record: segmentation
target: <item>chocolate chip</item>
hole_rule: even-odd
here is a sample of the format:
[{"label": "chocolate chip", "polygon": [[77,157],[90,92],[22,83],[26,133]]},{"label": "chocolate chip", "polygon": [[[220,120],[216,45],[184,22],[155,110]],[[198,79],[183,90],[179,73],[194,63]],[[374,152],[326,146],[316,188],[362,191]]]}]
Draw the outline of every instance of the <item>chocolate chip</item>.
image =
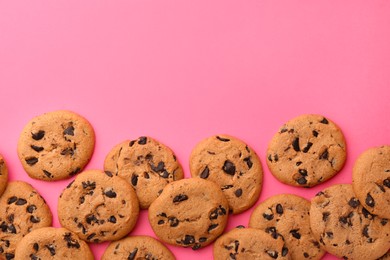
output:
[{"label": "chocolate chip", "polygon": [[83,189],[92,190],[96,189],[96,184],[95,182],[87,181],[86,182],[82,182],[82,185]]},{"label": "chocolate chip", "polygon": [[65,155],[63,156],[68,155],[72,156],[74,155],[74,151],[73,148],[68,147],[66,148],[65,149],[61,151],[61,155]]},{"label": "chocolate chip", "polygon": [[274,154],[274,161],[277,162],[279,158],[278,159],[278,154]]},{"label": "chocolate chip", "polygon": [[271,163],[272,161],[272,155],[270,153],[268,156],[268,159]]},{"label": "chocolate chip", "polygon": [[241,229],[245,228],[245,226],[243,225],[239,225],[237,226],[236,227],[236,228]]},{"label": "chocolate chip", "polygon": [[152,165],[154,164],[150,164],[151,168],[154,172],[163,172],[165,169],[165,163],[161,161],[157,164],[157,166]]},{"label": "chocolate chip", "polygon": [[306,169],[300,169],[298,170],[299,174],[301,174],[303,176],[308,176],[307,171]]},{"label": "chocolate chip", "polygon": [[283,214],[283,208],[281,204],[277,204],[276,207],[276,212],[281,215]]},{"label": "chocolate chip", "polygon": [[221,190],[225,190],[228,189],[233,188],[233,185],[226,185],[222,187],[221,186]]},{"label": "chocolate chip", "polygon": [[218,208],[216,209],[215,210],[210,212],[209,219],[212,220],[219,218],[218,217]]},{"label": "chocolate chip", "polygon": [[195,243],[195,239],[194,236],[190,235],[185,235],[185,237],[183,241],[183,244],[187,245]]},{"label": "chocolate chip", "polygon": [[390,188],[390,179],[388,178],[383,181],[383,185],[384,185],[388,188]]},{"label": "chocolate chip", "polygon": [[15,255],[12,253],[6,253],[5,256],[6,256],[6,260],[10,260],[14,259]]},{"label": "chocolate chip", "polygon": [[235,166],[231,161],[227,160],[224,163],[224,164],[222,168],[224,172],[230,175],[234,175],[236,170],[236,167]]},{"label": "chocolate chip", "polygon": [[39,258],[35,255],[34,254],[30,254],[30,256],[29,254],[30,260],[40,260],[40,258]]},{"label": "chocolate chip", "polygon": [[33,245],[33,249],[36,251],[40,250],[39,249],[39,247],[38,243],[34,243]]},{"label": "chocolate chip", "polygon": [[363,229],[362,233],[365,237],[369,238],[368,229],[368,225],[365,225]]},{"label": "chocolate chip", "polygon": [[330,213],[328,212],[323,212],[322,215],[322,219],[325,223],[330,215]]},{"label": "chocolate chip", "polygon": [[72,239],[72,237],[71,233],[65,233],[64,238],[64,239],[67,243],[67,247],[70,248],[74,248],[79,249],[80,247],[80,245],[76,239]]},{"label": "chocolate chip", "polygon": [[138,144],[143,145],[145,145],[147,141],[147,137],[143,136],[138,139]]},{"label": "chocolate chip", "polygon": [[240,188],[241,189],[237,189],[234,193],[236,197],[241,197],[242,193],[242,189]]},{"label": "chocolate chip", "polygon": [[197,250],[201,248],[201,244],[197,243],[194,244],[196,245],[192,246],[192,248],[193,250]]},{"label": "chocolate chip", "polygon": [[86,216],[86,221],[88,224],[97,223],[98,223],[98,220],[95,215],[91,214],[90,214]]},{"label": "chocolate chip", "polygon": [[82,229],[82,233],[85,234],[86,234],[86,230],[83,224],[82,223],[78,223],[77,227]]},{"label": "chocolate chip", "polygon": [[351,198],[348,203],[350,207],[351,206],[353,208],[357,208],[360,204],[359,200],[356,198]]},{"label": "chocolate chip", "polygon": [[30,146],[34,151],[38,152],[42,152],[40,151],[44,150],[44,148],[39,146],[32,145]]},{"label": "chocolate chip", "polygon": [[309,142],[307,144],[302,151],[303,153],[307,153],[310,149],[312,147],[313,143]]},{"label": "chocolate chip", "polygon": [[112,190],[107,190],[109,191],[105,191],[105,193],[104,193],[107,197],[112,198],[116,198],[117,194]]},{"label": "chocolate chip", "polygon": [[[244,158],[244,160],[246,163],[249,169],[251,169],[253,165],[252,160],[251,162],[251,157],[246,157],[248,158]],[[276,159],[275,161],[277,161]]]},{"label": "chocolate chip", "polygon": [[326,236],[330,238],[331,239],[333,239],[333,232],[326,232]]},{"label": "chocolate chip", "polygon": [[229,260],[236,260],[236,258],[235,254],[231,253],[229,255],[229,258],[230,256]]},{"label": "chocolate chip", "polygon": [[328,155],[329,157],[328,151],[326,148],[325,150],[321,155],[320,153],[319,159],[324,160],[328,160]]},{"label": "chocolate chip", "polygon": [[160,174],[161,177],[165,178],[165,179],[169,177],[169,173],[165,170]]},{"label": "chocolate chip", "polygon": [[40,140],[44,137],[45,133],[45,131],[41,130],[40,130],[36,133],[30,133],[32,134],[32,138],[35,140]]},{"label": "chocolate chip", "polygon": [[209,169],[207,165],[202,172],[201,171],[200,177],[204,179],[207,179],[209,176]]},{"label": "chocolate chip", "polygon": [[129,142],[129,147],[132,147],[136,141],[137,140],[133,140]]},{"label": "chocolate chip", "polygon": [[205,237],[200,237],[199,240],[200,243],[203,243],[207,241],[207,238]]},{"label": "chocolate chip", "polygon": [[309,258],[309,254],[305,252],[303,254],[305,258]]},{"label": "chocolate chip", "polygon": [[221,136],[216,136],[217,139],[223,142],[229,142],[230,140],[230,139],[219,137]]},{"label": "chocolate chip", "polygon": [[165,223],[164,220],[159,220],[158,223],[158,225],[161,225]]},{"label": "chocolate chip", "polygon": [[11,223],[13,223],[14,219],[14,214],[9,214],[11,215],[7,216],[8,221]]},{"label": "chocolate chip", "polygon": [[278,257],[278,252],[272,250],[268,250],[266,251],[269,256],[274,259],[277,259]]},{"label": "chocolate chip", "polygon": [[149,179],[150,177],[148,173],[146,171],[145,173],[144,171],[143,176],[145,179]]},{"label": "chocolate chip", "polygon": [[133,174],[131,178],[131,182],[133,186],[136,186],[138,181],[138,175]]},{"label": "chocolate chip", "polygon": [[7,232],[8,227],[6,223],[4,221],[0,224],[0,228],[2,232]]},{"label": "chocolate chip", "polygon": [[209,232],[214,229],[218,227],[218,224],[211,224],[208,228],[208,232]]},{"label": "chocolate chip", "polygon": [[274,216],[273,214],[269,214],[263,213],[263,218],[265,218],[267,220],[271,220],[275,217]]},{"label": "chocolate chip", "polygon": [[282,249],[282,256],[286,256],[288,253],[288,248],[284,247]]},{"label": "chocolate chip", "polygon": [[375,202],[373,198],[370,194],[371,193],[367,193],[367,195],[365,201],[365,202],[368,206],[373,207],[375,206]]},{"label": "chocolate chip", "polygon": [[352,243],[347,239],[345,242],[346,245],[348,245]]},{"label": "chocolate chip", "polygon": [[105,171],[105,174],[109,177],[113,177],[113,174],[109,171]]},{"label": "chocolate chip", "polygon": [[376,183],[375,183],[378,188],[383,192],[386,192],[385,188],[383,186]]},{"label": "chocolate chip", "polygon": [[12,224],[11,223],[8,227],[8,231],[13,234],[16,234],[17,233],[16,230],[15,226]]},{"label": "chocolate chip", "polygon": [[17,201],[19,199],[15,196],[13,196],[9,198],[7,202],[9,204],[11,204]]},{"label": "chocolate chip", "polygon": [[34,165],[38,162],[38,158],[34,157],[28,157],[30,158],[26,158],[25,160],[27,164],[31,166]]},{"label": "chocolate chip", "polygon": [[305,177],[303,176],[299,178],[298,177],[297,182],[298,184],[303,185],[307,183],[307,181]]},{"label": "chocolate chip", "polygon": [[117,221],[115,216],[110,216],[108,220],[108,222],[114,223],[115,225],[116,221]]},{"label": "chocolate chip", "polygon": [[294,139],[292,143],[292,145],[295,151],[298,151],[296,152],[300,151],[299,140],[298,136],[297,138]]},{"label": "chocolate chip", "polygon": [[48,178],[52,178],[52,175],[49,171],[43,170],[43,172]]},{"label": "chocolate chip", "polygon": [[279,238],[278,237],[278,234],[275,227],[267,227],[265,230],[266,233],[271,234],[271,236],[275,239]]},{"label": "chocolate chip", "polygon": [[183,194],[178,194],[180,195],[175,196],[173,200],[173,203],[178,203],[183,201],[188,200],[188,196]]},{"label": "chocolate chip", "polygon": [[83,196],[79,198],[79,203],[82,204],[85,202],[85,197]]},{"label": "chocolate chip", "polygon": [[301,234],[299,232],[298,233],[299,229],[293,229],[295,230],[290,230],[290,233],[294,238],[299,239],[301,238]]},{"label": "chocolate chip", "polygon": [[87,236],[87,240],[91,240],[92,238],[96,236],[96,233],[93,233]]},{"label": "chocolate chip", "polygon": [[371,214],[368,210],[363,207],[362,210],[362,212],[365,218],[370,219],[374,219],[374,215]]},{"label": "chocolate chip", "polygon": [[312,133],[314,137],[318,137],[318,132],[314,130],[313,129]]},{"label": "chocolate chip", "polygon": [[175,217],[169,217],[168,220],[170,224],[171,227],[175,227],[179,225],[179,220]]},{"label": "chocolate chip", "polygon": [[40,222],[40,218],[39,217],[31,216],[30,217],[30,221],[33,223],[39,223]]},{"label": "chocolate chip", "polygon": [[134,260],[138,251],[138,248],[136,248],[131,252],[130,253],[127,259],[130,260]]},{"label": "chocolate chip", "polygon": [[75,128],[71,125],[72,126],[67,127],[63,132],[64,135],[69,135],[74,136],[74,132]]},{"label": "chocolate chip", "polygon": [[19,198],[16,202],[15,204],[19,206],[24,205],[27,203],[27,200],[23,199],[24,198]]},{"label": "chocolate chip", "polygon": [[328,124],[329,123],[327,119],[325,117],[319,122],[323,124]]},{"label": "chocolate chip", "polygon": [[388,219],[382,219],[380,223],[381,223],[382,226],[384,226],[388,223]]}]

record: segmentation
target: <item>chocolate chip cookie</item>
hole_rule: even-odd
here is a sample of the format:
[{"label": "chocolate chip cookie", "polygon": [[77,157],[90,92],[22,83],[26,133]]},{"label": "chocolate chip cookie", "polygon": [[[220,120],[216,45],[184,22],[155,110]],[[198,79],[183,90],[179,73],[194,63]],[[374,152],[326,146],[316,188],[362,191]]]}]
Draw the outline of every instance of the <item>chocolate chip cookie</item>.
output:
[{"label": "chocolate chip cookie", "polygon": [[28,234],[19,242],[15,252],[15,260],[34,259],[74,259],[93,260],[94,257],[87,243],[79,239],[77,235],[64,228],[59,228],[48,227],[35,230]]},{"label": "chocolate chip cookie", "polygon": [[390,244],[390,224],[388,219],[381,218],[372,214],[362,206],[353,191],[352,185],[348,184],[334,185],[318,193],[311,201],[310,218],[311,227],[314,237],[319,241],[322,248],[338,257],[345,259],[376,259],[382,256],[388,251]]},{"label": "chocolate chip cookie", "polygon": [[344,165],[346,158],[346,145],[343,134],[337,125],[327,118],[320,115],[301,115],[291,120],[281,127],[279,131],[274,135],[268,147],[267,154],[267,164],[272,174],[280,181],[288,185],[306,187],[311,187],[321,183],[329,179],[339,172]]},{"label": "chocolate chip cookie", "polygon": [[80,172],[91,158],[94,148],[95,137],[93,128],[87,120],[79,115],[69,111],[53,111],[33,118],[24,128],[20,136],[18,143],[18,156],[25,170],[31,178],[49,181],[64,179],[68,178]]},{"label": "chocolate chip cookie", "polygon": [[58,214],[61,225],[75,233],[82,239],[88,242],[93,242],[98,243],[104,241],[108,241],[120,239],[129,233],[135,225],[139,214],[139,203],[135,193],[131,186],[127,181],[108,172],[106,173],[99,170],[89,170],[81,173],[63,191],[58,201]]},{"label": "chocolate chip cookie", "polygon": [[157,240],[151,237],[147,236],[131,236],[111,243],[107,248],[102,256],[102,260],[110,260],[133,259],[154,259],[175,260],[175,257],[167,247]]},{"label": "chocolate chip cookie", "polygon": [[217,135],[205,139],[196,145],[191,154],[190,159],[190,169],[192,177],[198,177],[212,181],[219,185],[229,203],[229,207],[233,214],[241,213],[251,207],[258,200],[262,186],[263,173],[260,161],[258,157],[254,151],[244,143],[236,138],[226,135]]},{"label": "chocolate chip cookie", "polygon": [[262,230],[251,228],[236,228],[220,236],[214,244],[213,251],[214,259],[232,259],[236,260],[253,259],[290,259],[289,251],[284,242],[281,236],[270,236]]},{"label": "chocolate chip cookie", "polygon": [[171,183],[166,186],[160,196],[153,202],[149,208],[149,221],[154,232],[162,241],[173,245],[185,247],[190,247],[195,250],[205,246],[214,241],[223,231],[227,223],[228,217],[228,202],[220,189],[215,183],[199,178],[193,178],[176,181]]},{"label": "chocolate chip cookie", "polygon": [[249,227],[260,229],[271,235],[272,237],[276,238],[280,236],[284,239],[286,245],[285,246],[288,250],[292,259],[321,259],[325,252],[321,249],[318,241],[314,239],[310,227],[310,219],[309,215],[310,207],[310,202],[303,198],[292,194],[281,194],[270,197],[255,208],[250,218]]},{"label": "chocolate chip cookie", "polygon": [[7,185],[8,179],[8,170],[4,159],[0,154],[0,198],[3,193],[4,192]]},{"label": "chocolate chip cookie", "polygon": [[361,203],[371,214],[375,214],[383,218],[390,219],[390,146],[382,146],[369,149],[362,153],[356,161],[353,168],[353,186],[355,194]]},{"label": "chocolate chip cookie", "polygon": [[39,228],[51,226],[52,220],[52,215],[48,206],[39,194],[30,184],[20,181],[14,181],[8,183],[7,187],[0,199],[0,259],[2,258],[9,260],[14,258],[15,250],[17,245],[22,238],[30,232]]},{"label": "chocolate chip cookie", "polygon": [[136,140],[128,141],[123,142],[112,149],[106,157],[104,164],[104,169],[127,180],[132,185],[135,190],[142,209],[147,209],[150,205],[159,195],[164,187],[169,183],[176,180],[182,179],[184,175],[182,168],[171,149],[150,137],[141,137]]}]

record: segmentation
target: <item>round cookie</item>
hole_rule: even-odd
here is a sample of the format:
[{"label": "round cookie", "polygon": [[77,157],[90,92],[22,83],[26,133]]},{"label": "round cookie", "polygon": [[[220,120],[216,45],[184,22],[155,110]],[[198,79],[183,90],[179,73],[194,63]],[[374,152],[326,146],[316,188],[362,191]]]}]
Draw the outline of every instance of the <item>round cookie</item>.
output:
[{"label": "round cookie", "polygon": [[94,149],[95,137],[94,131],[91,125],[86,119],[79,115],[69,111],[53,111],[33,118],[24,128],[20,136],[17,149],[19,158],[25,170],[31,178],[49,181],[64,179],[68,178],[80,172],[91,158]]},{"label": "round cookie", "polygon": [[154,232],[162,241],[173,245],[185,247],[191,247],[195,250],[205,246],[209,244],[217,238],[223,231],[227,223],[228,217],[228,203],[222,192],[215,183],[199,178],[192,178],[176,181],[171,183],[166,186],[160,196],[153,202],[149,208],[149,221]]},{"label": "round cookie", "polygon": [[151,237],[147,236],[133,236],[131,237],[127,237],[115,242],[110,243],[110,244],[105,251],[101,259],[104,260],[110,260],[133,259],[154,259],[175,260],[175,257],[167,247],[157,240]]},{"label": "round cookie", "polygon": [[147,209],[150,205],[159,195],[164,187],[169,183],[176,180],[182,179],[184,175],[182,168],[171,149],[155,140],[150,137],[141,137],[136,140],[129,141],[125,141],[113,148],[106,157],[104,164],[104,169],[127,180],[132,185],[135,190],[142,209]]},{"label": "round cookie", "polygon": [[52,215],[48,206],[44,200],[34,188],[30,184],[20,181],[14,181],[8,183],[7,187],[0,199],[0,259],[3,258],[9,260],[14,258],[15,250],[17,245],[23,236],[36,229],[51,226],[52,222]]},{"label": "round cookie", "polygon": [[249,227],[260,229],[271,235],[273,237],[283,237],[286,244],[285,246],[288,250],[292,259],[321,259],[325,252],[320,247],[319,242],[314,239],[310,227],[310,218],[309,214],[310,208],[310,202],[303,198],[292,194],[281,194],[270,197],[255,208],[250,218]]},{"label": "round cookie", "polygon": [[236,138],[226,135],[217,135],[205,139],[196,145],[191,154],[190,159],[190,169],[192,177],[198,177],[215,182],[221,188],[229,203],[229,207],[233,214],[238,214],[248,209],[256,202],[259,197],[262,186],[263,173],[260,161],[255,152],[244,143]]},{"label": "round cookie", "polygon": [[372,214],[374,214],[384,218],[390,219],[390,146],[383,146],[369,149],[362,153],[356,161],[353,168],[353,186],[355,194],[364,207]]},{"label": "round cookie", "polygon": [[5,190],[8,182],[8,170],[4,159],[0,154],[0,198],[1,196]]},{"label": "round cookie", "polygon": [[287,248],[281,236],[275,237],[270,236],[262,230],[251,228],[235,228],[219,237],[214,244],[213,251],[214,259],[233,259],[237,260],[254,259],[291,259]]},{"label": "round cookie", "polygon": [[93,260],[94,257],[87,243],[83,241],[75,234],[64,228],[59,228],[48,227],[35,230],[28,234],[19,242],[15,252],[15,260],[34,259],[74,259]]},{"label": "round cookie", "polygon": [[346,158],[346,145],[343,134],[336,124],[330,120],[320,115],[301,115],[291,120],[281,127],[279,131],[275,134],[269,144],[267,152],[267,164],[272,174],[280,181],[288,185],[306,187],[311,187],[321,183],[329,179],[339,172],[344,165]]},{"label": "round cookie", "polygon": [[319,193],[311,200],[310,217],[311,228],[315,238],[320,242],[320,246],[328,252],[338,257],[345,259],[376,259],[382,256],[388,251],[390,244],[390,223],[388,219],[383,219],[370,214],[360,203],[353,191],[352,185],[348,184],[340,184],[329,187]]},{"label": "round cookie", "polygon": [[77,234],[83,240],[96,243],[120,239],[129,233],[135,225],[139,214],[139,203],[135,193],[130,184],[122,178],[113,175],[99,170],[89,170],[81,173],[63,191],[58,201],[58,212],[59,220],[62,226]]}]

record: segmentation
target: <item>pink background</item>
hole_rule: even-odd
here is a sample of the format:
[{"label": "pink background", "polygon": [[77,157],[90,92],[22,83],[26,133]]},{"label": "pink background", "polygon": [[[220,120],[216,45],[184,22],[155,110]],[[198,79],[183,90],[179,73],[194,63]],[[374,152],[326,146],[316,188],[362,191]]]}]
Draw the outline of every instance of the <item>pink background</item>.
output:
[{"label": "pink background", "polygon": [[[87,168],[102,168],[105,156],[114,145],[126,139],[134,139],[141,135],[149,135],[172,147],[189,177],[188,161],[190,152],[198,141],[213,134],[226,133],[242,139],[255,149],[262,161],[265,173],[260,202],[272,195],[287,192],[301,195],[309,199],[322,189],[334,183],[350,183],[352,166],[357,156],[367,148],[390,143],[390,1],[276,1],[186,0],[78,1],[60,0],[56,1],[0,1],[0,105],[1,121],[0,152],[6,159],[12,180],[24,180],[30,182],[48,202],[54,214],[54,226],[59,226],[56,212],[57,198],[62,190],[71,180],[48,183],[30,179],[24,171],[17,157],[16,148],[18,137],[24,125],[34,116],[57,109],[70,109],[88,118],[96,130],[96,150]],[[266,148],[270,139],[283,123],[291,118],[304,113],[318,113],[329,117],[343,129],[348,145],[348,160],[342,172],[331,180],[311,189],[295,188],[284,185],[274,179],[265,165]],[[197,251],[169,246],[178,259],[211,259],[212,246]],[[137,226],[131,235],[142,234],[154,235],[147,220],[147,211],[142,211]],[[246,225],[253,208],[244,213],[230,218],[227,230],[240,224]],[[103,244],[91,246],[98,260],[107,244]],[[328,254],[324,259],[336,259]]]}]

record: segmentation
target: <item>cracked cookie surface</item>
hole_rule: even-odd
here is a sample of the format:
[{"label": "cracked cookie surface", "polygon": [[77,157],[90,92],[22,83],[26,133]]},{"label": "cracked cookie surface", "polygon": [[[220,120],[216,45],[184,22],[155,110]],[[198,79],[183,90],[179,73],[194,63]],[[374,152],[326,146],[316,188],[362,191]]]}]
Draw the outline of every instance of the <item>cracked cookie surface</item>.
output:
[{"label": "cracked cookie surface", "polygon": [[292,259],[287,248],[281,236],[273,237],[261,230],[252,228],[235,228],[219,237],[214,244],[213,251],[214,259],[232,259],[236,260],[255,259]]},{"label": "cracked cookie surface", "polygon": [[184,175],[182,168],[176,157],[171,149],[161,143],[150,137],[141,137],[136,140],[122,142],[113,148],[106,157],[104,164],[104,169],[127,180],[135,190],[142,209],[147,209],[150,205],[159,195],[164,187],[169,183],[176,180],[182,179]]},{"label": "cracked cookie surface", "polygon": [[256,153],[244,143],[236,138],[228,135],[217,135],[205,139],[198,143],[191,153],[190,160],[190,169],[192,177],[198,177],[212,181],[219,185],[229,203],[229,207],[233,214],[241,213],[251,207],[257,200],[261,192],[263,173],[260,161]]},{"label": "cracked cookie surface", "polygon": [[214,241],[223,231],[227,223],[228,215],[228,202],[220,189],[215,183],[199,178],[193,178],[176,181],[171,183],[166,186],[160,196],[153,202],[149,208],[149,221],[154,232],[162,241],[173,245],[198,249],[207,245]]},{"label": "cracked cookie surface", "polygon": [[34,259],[78,259],[93,260],[94,258],[92,253],[87,243],[83,241],[75,234],[64,228],[59,228],[47,227],[35,230],[25,236],[19,243],[15,252],[15,260]]},{"label": "cracked cookie surface", "polygon": [[301,115],[289,121],[284,125],[280,129],[273,137],[269,144],[267,151],[267,164],[272,174],[280,181],[288,185],[304,187],[311,187],[321,183],[329,179],[339,172],[344,165],[346,158],[346,145],[344,137],[337,125],[327,118],[320,115]]},{"label": "cracked cookie surface", "polygon": [[20,181],[15,181],[8,183],[7,187],[0,199],[0,259],[4,258],[4,259],[9,260],[14,258],[17,245],[22,238],[30,232],[37,229],[50,226],[52,223],[52,215],[48,206],[44,200],[30,184]]},{"label": "cracked cookie surface", "polygon": [[4,192],[8,182],[8,171],[7,166],[3,157],[0,154],[0,198],[3,193]]},{"label": "cracked cookie surface", "polygon": [[112,242],[107,248],[102,256],[102,260],[110,260],[133,259],[154,259],[175,260],[176,258],[172,253],[167,247],[157,240],[151,237],[147,236],[130,236],[122,239],[118,241]]},{"label": "cracked cookie surface", "polygon": [[310,208],[310,202],[304,198],[291,194],[279,194],[271,197],[264,201],[255,208],[250,218],[249,227],[260,229],[274,237],[282,236],[286,244],[285,246],[288,250],[292,259],[320,259],[324,255],[325,251],[321,249],[318,241],[314,239],[310,227],[310,218],[309,214]]},{"label": "cracked cookie surface", "polygon": [[128,234],[132,230],[136,223],[139,212],[139,202],[133,189],[127,181],[108,172],[106,173],[99,170],[89,170],[81,173],[63,191],[58,201],[58,214],[61,225],[75,233],[82,239],[88,242],[98,243],[104,241],[117,240]]},{"label": "cracked cookie surface", "polygon": [[376,259],[382,256],[388,251],[390,243],[390,223],[388,219],[378,217],[369,213],[362,205],[357,198],[353,191],[352,185],[348,184],[338,184],[325,189],[317,194],[311,201],[310,216],[311,229],[316,240],[320,242],[321,247],[331,254],[344,259]]},{"label": "cracked cookie surface", "polygon": [[95,137],[93,128],[87,120],[81,116],[70,111],[53,111],[33,118],[24,128],[20,136],[18,143],[18,155],[23,167],[30,177],[37,179],[49,181],[64,179],[68,178],[80,172],[91,158],[94,149]]},{"label": "cracked cookie surface", "polygon": [[379,147],[371,148],[362,153],[356,161],[353,168],[353,185],[354,191],[359,200],[370,213],[378,215],[384,218],[390,219],[390,146]]}]

